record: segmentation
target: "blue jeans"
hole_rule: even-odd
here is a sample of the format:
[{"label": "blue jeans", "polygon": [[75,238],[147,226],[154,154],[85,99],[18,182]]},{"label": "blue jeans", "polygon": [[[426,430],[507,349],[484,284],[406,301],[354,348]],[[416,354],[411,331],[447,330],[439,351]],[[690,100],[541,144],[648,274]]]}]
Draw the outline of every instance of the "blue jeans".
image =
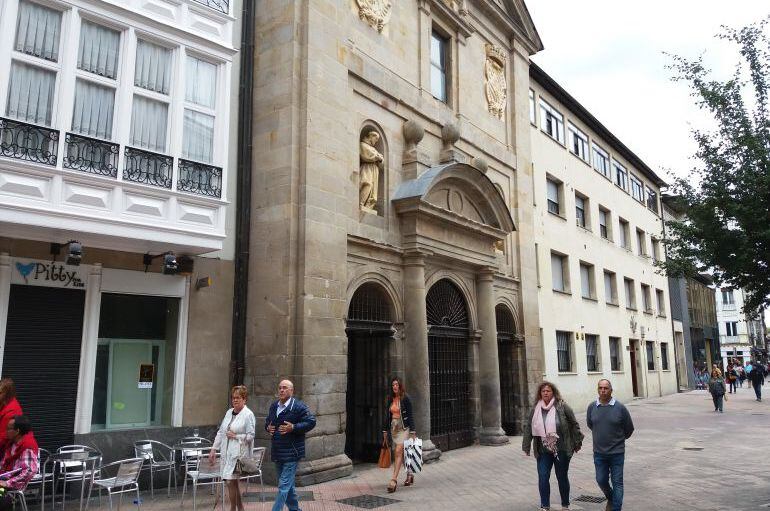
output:
[{"label": "blue jeans", "polygon": [[282,511],[285,504],[290,511],[299,511],[299,506],[295,488],[295,478],[298,462],[277,462],[275,463],[279,479],[278,484],[278,490],[275,502],[271,511]]},{"label": "blue jeans", "polygon": [[570,490],[570,485],[568,477],[568,473],[570,458],[565,452],[559,452],[557,457],[550,453],[541,451],[537,460],[538,480],[538,485],[541,501],[541,507],[550,508],[550,480],[551,470],[554,465],[561,499],[561,503],[563,507],[568,507],[570,502],[569,496]]},{"label": "blue jeans", "polygon": [[612,505],[612,511],[621,511],[623,498],[623,481],[624,453],[614,454],[606,454],[594,453],[594,460],[596,475],[596,480],[607,499]]}]

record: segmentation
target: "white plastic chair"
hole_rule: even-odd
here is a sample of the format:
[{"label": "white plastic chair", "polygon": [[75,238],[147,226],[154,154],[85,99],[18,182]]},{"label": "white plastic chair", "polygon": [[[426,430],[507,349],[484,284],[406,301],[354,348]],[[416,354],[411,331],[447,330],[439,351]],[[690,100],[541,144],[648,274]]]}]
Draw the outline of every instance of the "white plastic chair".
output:
[{"label": "white plastic chair", "polygon": [[183,507],[185,498],[188,478],[190,479],[192,485],[193,503],[193,510],[195,511],[197,507],[197,487],[202,486],[209,486],[214,490],[221,484],[221,461],[219,452],[216,456],[214,464],[209,463],[208,455],[214,448],[207,448],[202,450],[196,461],[194,469],[187,470],[185,476],[185,483],[183,487],[181,506]]},{"label": "white plastic chair", "polygon": [[113,477],[94,479],[90,488],[86,505],[87,510],[90,503],[90,497],[91,491],[94,485],[100,489],[106,489],[109,498],[110,510],[114,509],[112,496],[118,494],[121,496],[118,504],[118,510],[122,502],[122,493],[136,492],[136,505],[139,510],[141,507],[141,501],[139,491],[138,479],[144,462],[144,458],[129,458],[104,465],[100,467],[100,473],[111,472],[111,467],[117,467],[117,474]]},{"label": "white plastic chair", "polygon": [[161,442],[152,440],[141,440],[134,443],[134,448],[136,457],[141,457],[146,461],[141,470],[148,470],[150,474],[151,495],[154,499],[154,474],[160,472],[168,471],[168,481],[167,496],[170,497],[171,483],[173,477],[175,489],[176,487],[176,463],[174,450],[169,446]]}]

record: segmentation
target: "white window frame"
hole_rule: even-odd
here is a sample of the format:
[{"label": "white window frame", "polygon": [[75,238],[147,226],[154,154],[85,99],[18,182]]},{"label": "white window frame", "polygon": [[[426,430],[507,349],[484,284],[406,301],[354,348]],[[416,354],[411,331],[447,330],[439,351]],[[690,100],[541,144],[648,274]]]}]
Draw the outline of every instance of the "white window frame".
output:
[{"label": "white window frame", "polygon": [[651,292],[651,287],[647,284],[642,283],[641,288],[643,307],[643,312],[651,314],[653,311],[652,299]]},{"label": "white window frame", "polygon": [[[546,181],[546,189],[547,193],[546,202],[548,212],[558,216],[562,216],[562,205],[563,201],[562,197],[563,193],[562,183],[547,176]],[[556,200],[554,201],[552,196],[552,192],[555,189],[556,195]],[[556,211],[551,211],[554,203]]]},{"label": "white window frame", "polygon": [[570,122],[567,123],[569,146],[569,151],[578,157],[584,162],[589,163],[589,143],[588,136],[582,131]]},{"label": "white window frame", "polygon": [[[222,78],[222,73],[223,63],[202,54],[186,49],[181,66],[186,69],[187,58],[194,58],[208,63],[215,66],[216,70],[215,75],[215,94],[213,107],[207,107],[187,100],[185,91],[181,94],[182,106],[181,119],[179,122],[179,128],[180,136],[184,138],[184,111],[188,110],[214,117],[213,130],[212,158],[210,162],[198,162],[207,165],[223,167],[220,160],[222,151],[218,146],[221,142],[217,142],[223,137],[219,135],[221,131],[220,125],[219,106],[219,98],[223,93],[222,88],[224,81]],[[180,138],[179,158],[193,161],[197,161],[183,155],[183,140]],[[184,84],[185,88],[190,77],[184,76]]]},{"label": "white window frame", "polygon": [[629,173],[626,167],[621,164],[613,158],[612,160],[612,166],[614,177],[613,181],[617,187],[627,192],[628,190],[628,179]]},{"label": "white window frame", "polygon": [[635,283],[633,279],[625,278],[623,279],[624,285],[625,305],[626,309],[633,310],[637,310],[637,306],[635,290]]},{"label": "white window frame", "polygon": [[564,116],[541,97],[539,102],[540,106],[540,115],[541,131],[564,146]]},{"label": "white window frame", "polygon": [[[564,293],[570,293],[569,270],[569,260],[567,255],[559,253],[560,252],[551,251],[551,262],[552,288],[553,291]],[[557,275],[561,273],[560,286],[557,280]],[[555,261],[559,261],[558,268],[556,266]]]},{"label": "white window frame", "polygon": [[581,291],[582,298],[592,300],[596,300],[595,270],[594,265],[580,260]]},{"label": "white window frame", "polygon": [[606,178],[612,180],[610,158],[609,153],[595,143],[592,143],[592,150],[593,156],[592,165],[595,170]]},{"label": "white window frame", "polygon": [[576,192],[575,195],[575,203],[576,225],[584,229],[590,229],[590,224],[588,220],[588,214],[589,200],[584,196]]},{"label": "white window frame", "polygon": [[644,190],[644,186],[641,180],[631,173],[629,176],[630,186],[630,192],[632,197],[636,200],[642,204],[645,204]]},{"label": "white window frame", "polygon": [[[605,208],[600,205],[599,208],[599,224],[600,236],[604,239],[611,241],[613,240],[612,231],[612,217],[611,213],[609,209]],[[602,216],[604,216],[604,223],[602,223]],[[601,231],[604,226],[604,232]]]},{"label": "white window frame", "polygon": [[[605,302],[612,305],[618,305],[618,300],[617,277],[616,273],[605,269],[603,273],[604,275],[604,284]],[[608,289],[608,282],[609,284],[609,288],[610,294],[607,293]]]}]

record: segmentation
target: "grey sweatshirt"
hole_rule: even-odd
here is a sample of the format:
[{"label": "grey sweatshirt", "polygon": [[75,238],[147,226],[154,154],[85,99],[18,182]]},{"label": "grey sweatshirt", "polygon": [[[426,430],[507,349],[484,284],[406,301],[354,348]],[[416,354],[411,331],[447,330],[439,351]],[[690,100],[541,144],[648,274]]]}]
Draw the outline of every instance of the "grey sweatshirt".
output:
[{"label": "grey sweatshirt", "polygon": [[625,452],[625,440],[631,436],[634,430],[632,419],[626,407],[616,399],[613,405],[607,405],[597,406],[596,401],[589,404],[586,417],[588,428],[592,430],[593,446],[594,452],[600,454],[619,454]]}]

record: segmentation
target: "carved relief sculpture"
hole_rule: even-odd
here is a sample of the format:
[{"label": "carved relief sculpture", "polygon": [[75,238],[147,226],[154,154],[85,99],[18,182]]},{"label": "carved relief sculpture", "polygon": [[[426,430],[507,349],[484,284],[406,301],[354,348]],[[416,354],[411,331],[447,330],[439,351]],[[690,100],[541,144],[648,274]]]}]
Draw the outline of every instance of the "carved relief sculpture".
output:
[{"label": "carved relief sculpture", "polygon": [[377,150],[376,146],[379,142],[380,136],[375,130],[371,129],[364,134],[360,143],[359,202],[360,208],[365,211],[376,213],[378,198],[379,174],[383,164],[383,155]]},{"label": "carved relief sculpture", "polygon": [[485,77],[485,89],[489,112],[501,119],[503,118],[507,100],[507,84],[505,74],[505,65],[507,58],[503,49],[487,43],[486,48]]},{"label": "carved relief sculpture", "polygon": [[360,19],[365,21],[371,26],[381,32],[389,20],[392,6],[390,0],[356,0],[359,10],[359,15]]}]

